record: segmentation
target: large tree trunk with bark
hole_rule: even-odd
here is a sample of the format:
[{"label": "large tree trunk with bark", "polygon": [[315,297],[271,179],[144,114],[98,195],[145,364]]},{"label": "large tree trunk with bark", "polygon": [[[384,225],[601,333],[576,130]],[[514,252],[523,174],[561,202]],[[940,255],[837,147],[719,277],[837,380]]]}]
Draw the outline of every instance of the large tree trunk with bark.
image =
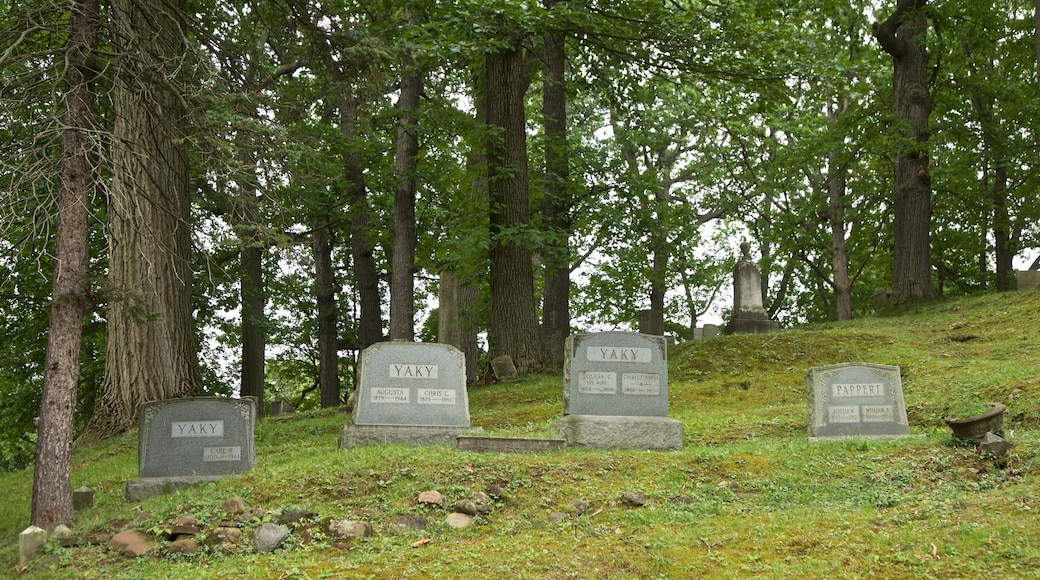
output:
[{"label": "large tree trunk with bark", "polygon": [[[565,72],[565,36],[554,31],[545,35],[545,69],[543,93],[543,118],[545,137],[545,193],[542,209],[545,227],[549,229],[549,242],[544,252],[545,268],[542,307],[542,329],[543,359],[548,365],[563,365],[565,344],[570,331],[570,253],[569,238],[571,231],[569,188],[569,159],[567,139],[567,128]],[[560,0],[544,0],[545,8],[550,9]]]},{"label": "large tree trunk with bark", "polygon": [[315,284],[318,321],[319,381],[320,398],[322,409],[337,406],[341,403],[340,390],[340,379],[338,373],[338,330],[335,297],[335,283],[332,260],[332,250],[333,246],[329,232],[329,217],[323,214],[315,221],[312,239],[312,247],[315,264]]},{"label": "large tree trunk with bark", "polygon": [[[415,225],[416,164],[418,154],[417,121],[416,117],[423,85],[423,78],[421,72],[413,70],[402,75],[400,96],[397,105],[400,117],[398,121],[395,161],[394,224],[390,310],[390,340],[414,341],[414,297]],[[409,25],[414,17],[410,8],[406,5],[405,12]],[[407,65],[414,67],[414,62]]]},{"label": "large tree trunk with bark", "polygon": [[928,86],[926,41],[928,24],[927,0],[899,0],[895,10],[885,22],[874,24],[873,31],[882,48],[893,57],[894,109],[903,129],[897,129],[897,150],[894,160],[894,237],[892,303],[930,299],[935,297],[935,288],[932,280],[930,239],[931,189],[927,145],[932,101]]},{"label": "large tree trunk with bark", "polygon": [[56,264],[53,279],[53,293],[36,448],[32,500],[31,524],[50,530],[58,524],[71,524],[74,516],[71,501],[71,450],[82,332],[86,309],[89,237],[88,208],[93,181],[92,138],[94,93],[92,84],[94,75],[87,63],[89,56],[98,48],[99,0],[77,0],[73,8],[69,40],[66,49],[67,58],[65,106],[55,245]]},{"label": "large tree trunk with bark", "polygon": [[244,397],[255,397],[259,414],[264,408],[265,359],[266,339],[266,318],[265,313],[266,295],[263,277],[263,248],[258,240],[242,239],[243,246],[240,251],[240,265],[242,269],[240,288],[241,310],[242,360],[240,395]]},{"label": "large tree trunk with bark", "polygon": [[[367,187],[363,170],[357,153],[349,152],[344,155],[343,160],[351,219],[351,251],[353,270],[358,289],[360,308],[360,336],[362,349],[383,340],[378,273],[374,256],[374,245],[371,239],[369,210],[367,196]],[[358,106],[352,95],[345,95],[341,100],[341,129],[348,141],[356,138],[357,112]]]},{"label": "large tree trunk with bark", "polygon": [[101,399],[78,443],[86,444],[125,431],[135,424],[139,408],[145,402],[201,394],[202,384],[192,317],[191,222],[187,138],[184,127],[187,112],[178,89],[177,73],[185,52],[185,0],[147,1],[116,0],[112,5],[113,41],[118,53],[114,94],[115,121],[112,150],[113,173],[109,201],[109,292],[105,379]]},{"label": "large tree trunk with bark", "polygon": [[831,152],[828,156],[828,175],[827,179],[828,201],[828,214],[831,231],[830,253],[833,279],[832,283],[834,298],[835,318],[840,321],[853,319],[848,256],[846,249],[846,211],[845,200],[847,184],[845,168],[837,163],[837,155]]},{"label": "large tree trunk with bark", "polygon": [[490,249],[490,291],[489,356],[510,355],[521,370],[537,365],[541,355],[536,310],[532,256],[527,234],[531,226],[529,203],[525,105],[524,96],[529,82],[527,57],[518,39],[512,39],[511,47],[486,55],[486,79],[487,123],[496,134],[491,138],[488,148],[488,172],[491,244]]}]

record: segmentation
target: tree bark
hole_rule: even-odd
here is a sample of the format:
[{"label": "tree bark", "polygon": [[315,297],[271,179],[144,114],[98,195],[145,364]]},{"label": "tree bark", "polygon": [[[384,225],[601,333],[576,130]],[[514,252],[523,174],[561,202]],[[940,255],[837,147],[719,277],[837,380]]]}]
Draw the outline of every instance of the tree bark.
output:
[{"label": "tree bark", "polygon": [[831,231],[830,251],[832,268],[835,318],[840,321],[852,319],[851,284],[849,273],[849,264],[846,246],[845,198],[847,183],[845,168],[837,164],[836,154],[832,153],[828,155],[828,175],[827,179],[828,201],[828,214]]},{"label": "tree bark", "polygon": [[89,241],[88,206],[94,177],[90,131],[93,125],[94,90],[92,85],[94,74],[86,63],[89,55],[98,48],[99,0],[77,0],[73,8],[66,54],[69,67],[66,71],[65,111],[63,120],[61,166],[55,241],[56,262],[52,286],[53,293],[37,437],[32,498],[31,524],[50,530],[58,524],[70,524],[74,517],[71,501],[71,450],[83,322],[86,314],[86,305]]},{"label": "tree bark", "polygon": [[109,199],[109,292],[105,379],[99,404],[77,443],[88,444],[129,429],[136,423],[139,407],[144,402],[200,394],[202,385],[192,313],[191,223],[187,137],[184,127],[187,112],[178,88],[178,71],[185,52],[184,22],[187,9],[186,0],[115,0],[111,7],[114,47],[118,54],[113,95],[115,114],[112,151],[113,173]]},{"label": "tree bark", "polygon": [[332,244],[329,233],[329,220],[327,215],[323,214],[316,219],[312,239],[312,247],[315,264],[315,278],[316,302],[318,317],[319,389],[322,409],[337,406],[341,403],[340,390],[340,381],[338,373],[338,330],[335,297],[335,284],[332,261]]},{"label": "tree bark", "polygon": [[[367,188],[363,168],[356,153],[349,152],[344,155],[343,161],[348,191],[348,199],[351,216],[351,250],[353,270],[358,288],[360,308],[360,337],[363,348],[383,340],[378,271],[373,253],[374,246],[371,240]],[[357,105],[352,96],[346,95],[341,100],[341,131],[350,139],[356,138],[355,129],[357,122]]]},{"label": "tree bark", "polygon": [[531,225],[529,203],[525,105],[524,96],[529,82],[527,59],[518,39],[511,39],[511,47],[486,55],[486,72],[487,123],[497,135],[493,136],[488,145],[488,170],[491,244],[490,249],[490,291],[489,356],[510,355],[521,370],[536,366],[541,354],[535,304],[532,254],[526,236]]},{"label": "tree bark", "polygon": [[[565,344],[570,331],[570,250],[569,239],[571,231],[570,202],[568,193],[569,171],[569,154],[567,140],[567,128],[565,70],[565,36],[554,31],[545,34],[545,70],[543,86],[543,118],[545,138],[545,193],[542,212],[549,241],[544,253],[545,263],[542,309],[542,357],[546,364],[556,366],[563,365]],[[548,9],[559,3],[559,0],[544,0],[543,4]]]},{"label": "tree bark", "polygon": [[[402,75],[400,95],[397,105],[398,113],[395,165],[394,220],[390,312],[390,340],[414,341],[414,300],[415,226],[416,166],[418,152],[417,123],[416,117],[423,85],[423,76],[414,63],[405,63],[406,72]],[[405,17],[409,27],[414,18],[410,6],[405,6]]]},{"label": "tree bark", "polygon": [[930,299],[936,296],[931,270],[930,221],[932,209],[928,151],[929,123],[932,101],[928,88],[926,39],[928,23],[927,0],[899,0],[895,10],[884,23],[874,23],[873,32],[882,47],[893,59],[894,108],[897,117],[905,123],[905,128],[896,128],[898,147],[894,160],[894,237],[892,303]]},{"label": "tree bark", "polygon": [[264,408],[265,356],[266,343],[265,312],[266,296],[263,277],[263,248],[259,246],[255,240],[243,240],[244,245],[240,251],[240,263],[242,270],[240,286],[242,350],[240,395],[244,397],[255,397],[257,404],[257,410],[260,414]]}]

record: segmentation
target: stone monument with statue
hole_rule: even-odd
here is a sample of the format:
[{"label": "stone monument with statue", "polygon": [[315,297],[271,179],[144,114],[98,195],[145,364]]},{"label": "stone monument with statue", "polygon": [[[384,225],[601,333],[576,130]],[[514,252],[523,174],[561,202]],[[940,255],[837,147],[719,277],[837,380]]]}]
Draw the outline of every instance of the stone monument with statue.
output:
[{"label": "stone monument with statue", "polygon": [[737,262],[734,269],[734,302],[732,315],[727,330],[732,334],[763,333],[773,332],[779,330],[779,325],[777,321],[771,320],[763,305],[762,281],[760,267],[750,258],[750,245],[746,240],[741,243],[741,257]]}]

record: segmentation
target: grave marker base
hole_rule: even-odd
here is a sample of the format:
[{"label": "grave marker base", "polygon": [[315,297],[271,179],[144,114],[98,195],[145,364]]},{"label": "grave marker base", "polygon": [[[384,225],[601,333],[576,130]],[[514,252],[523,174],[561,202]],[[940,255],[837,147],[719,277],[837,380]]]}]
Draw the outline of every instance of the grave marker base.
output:
[{"label": "grave marker base", "polygon": [[569,415],[554,421],[553,428],[566,442],[567,446],[604,449],[680,450],[683,446],[681,421],[664,417],[608,416],[602,415]]},{"label": "grave marker base", "polygon": [[381,444],[397,444],[418,446],[431,445],[446,445],[455,446],[457,438],[464,433],[483,432],[480,427],[384,425],[358,425],[350,424],[345,426],[341,432],[338,442],[338,448],[343,449],[359,446]]},{"label": "grave marker base", "polygon": [[470,436],[466,435],[457,437],[457,449],[464,451],[487,452],[516,453],[536,453],[561,450],[565,447],[566,441],[561,439],[522,438]]},{"label": "grave marker base", "polygon": [[208,476],[187,476],[165,477],[154,477],[131,479],[127,481],[125,495],[127,501],[141,501],[149,497],[165,494],[197,484],[218,481],[234,475],[210,475]]}]

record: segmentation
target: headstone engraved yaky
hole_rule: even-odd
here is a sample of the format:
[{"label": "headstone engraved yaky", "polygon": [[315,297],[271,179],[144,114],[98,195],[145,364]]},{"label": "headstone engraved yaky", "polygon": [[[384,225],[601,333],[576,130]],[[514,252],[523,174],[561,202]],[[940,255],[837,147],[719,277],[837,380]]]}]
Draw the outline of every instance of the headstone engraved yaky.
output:
[{"label": "headstone engraved yaky", "polygon": [[862,438],[885,438],[909,436],[910,432],[904,402],[899,367],[865,363],[845,363],[831,366],[811,368],[806,374],[806,388],[808,399],[808,434],[811,440],[851,437]]},{"label": "headstone engraved yaky", "polygon": [[127,485],[127,499],[135,500],[203,481],[211,481],[252,469],[255,461],[254,432],[256,416],[256,403],[251,399],[234,399],[219,397],[196,397],[149,402],[142,405],[140,413],[139,444],[139,479],[129,481]]},{"label": "headstone engraved yaky", "polygon": [[678,449],[682,448],[682,427],[679,421],[668,418],[667,340],[662,336],[623,332],[603,332],[571,335],[566,342],[564,374],[564,417],[555,422],[556,429],[569,446],[605,448]]},{"label": "headstone engraved yaky", "polygon": [[471,429],[466,386],[465,361],[463,353],[453,346],[434,343],[384,342],[370,346],[363,351],[360,359],[358,391],[350,425],[344,427],[338,444],[341,448],[380,443],[455,445],[457,436],[463,431]]}]

